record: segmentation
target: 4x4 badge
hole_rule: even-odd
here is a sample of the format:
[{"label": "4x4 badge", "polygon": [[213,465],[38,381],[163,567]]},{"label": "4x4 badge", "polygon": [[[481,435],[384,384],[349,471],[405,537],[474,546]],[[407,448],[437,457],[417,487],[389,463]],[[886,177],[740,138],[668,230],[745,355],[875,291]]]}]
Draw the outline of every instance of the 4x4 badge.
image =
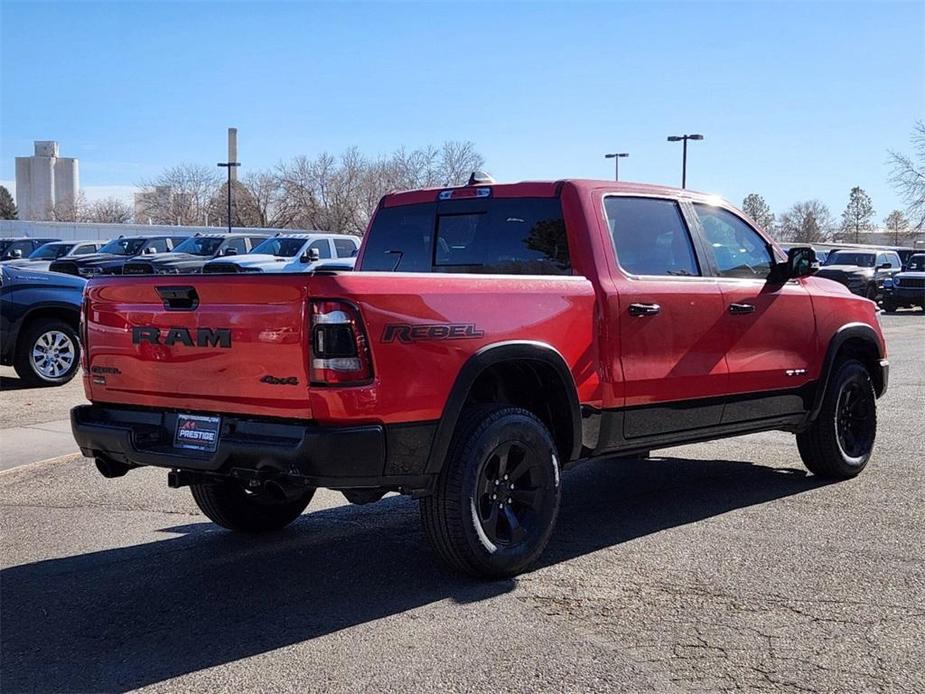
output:
[{"label": "4x4 badge", "polygon": [[271,385],[298,385],[298,378],[294,376],[281,378],[270,375],[266,375],[260,379],[260,382]]}]

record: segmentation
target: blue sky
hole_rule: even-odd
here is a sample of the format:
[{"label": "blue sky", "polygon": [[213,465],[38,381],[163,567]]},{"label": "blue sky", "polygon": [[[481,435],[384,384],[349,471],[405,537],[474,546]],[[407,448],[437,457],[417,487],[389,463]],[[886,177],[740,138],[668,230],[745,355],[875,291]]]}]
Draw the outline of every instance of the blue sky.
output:
[{"label": "blue sky", "polygon": [[32,139],[57,139],[63,156],[79,156],[82,185],[92,197],[119,192],[180,161],[213,165],[224,158],[226,126],[239,127],[239,156],[245,170],[269,167],[293,155],[340,151],[352,144],[371,155],[453,139],[474,141],[498,180],[574,177],[610,178],[613,166],[601,156],[617,149],[631,153],[621,164],[621,179],[679,184],[681,147],[664,142],[667,134],[702,132],[707,140],[690,145],[689,187],[721,194],[739,204],[747,192],[760,191],[778,213],[797,200],[818,197],[840,214],[853,184],[870,192],[879,219],[901,203],[888,184],[887,149],[907,149],[913,121],[925,115],[925,3],[519,3],[513,4],[181,3],[17,3],[4,0],[0,8],[0,181],[14,179],[13,157],[31,154]]}]

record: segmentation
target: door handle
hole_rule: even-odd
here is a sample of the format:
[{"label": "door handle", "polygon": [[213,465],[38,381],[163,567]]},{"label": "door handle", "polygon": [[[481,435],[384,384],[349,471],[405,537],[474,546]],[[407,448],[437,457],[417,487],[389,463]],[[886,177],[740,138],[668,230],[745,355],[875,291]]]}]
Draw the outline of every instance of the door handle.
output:
[{"label": "door handle", "polygon": [[729,312],[732,314],[749,314],[755,312],[755,306],[751,304],[743,303],[733,303],[729,305]]},{"label": "door handle", "polygon": [[656,315],[660,312],[660,306],[657,304],[648,304],[634,303],[629,305],[629,311],[630,315],[640,317]]}]

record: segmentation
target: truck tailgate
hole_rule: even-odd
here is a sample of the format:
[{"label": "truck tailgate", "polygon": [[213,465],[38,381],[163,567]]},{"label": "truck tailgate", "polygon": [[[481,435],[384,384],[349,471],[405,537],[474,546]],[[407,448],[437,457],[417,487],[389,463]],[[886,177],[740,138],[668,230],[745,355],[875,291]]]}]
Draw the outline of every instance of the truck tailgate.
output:
[{"label": "truck tailgate", "polygon": [[222,276],[140,277],[93,280],[88,286],[85,299],[86,387],[88,398],[94,401],[206,412],[221,412],[305,419],[311,417],[308,393],[307,306],[309,276]]}]

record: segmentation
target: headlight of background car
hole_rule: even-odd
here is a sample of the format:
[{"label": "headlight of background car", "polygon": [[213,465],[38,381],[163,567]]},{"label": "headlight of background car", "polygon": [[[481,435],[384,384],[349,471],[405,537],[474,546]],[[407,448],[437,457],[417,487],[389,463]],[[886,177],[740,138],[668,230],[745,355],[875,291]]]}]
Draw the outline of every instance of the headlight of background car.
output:
[{"label": "headlight of background car", "polygon": [[888,277],[883,280],[882,286],[885,288],[889,288],[893,287],[894,283],[893,279]]}]

